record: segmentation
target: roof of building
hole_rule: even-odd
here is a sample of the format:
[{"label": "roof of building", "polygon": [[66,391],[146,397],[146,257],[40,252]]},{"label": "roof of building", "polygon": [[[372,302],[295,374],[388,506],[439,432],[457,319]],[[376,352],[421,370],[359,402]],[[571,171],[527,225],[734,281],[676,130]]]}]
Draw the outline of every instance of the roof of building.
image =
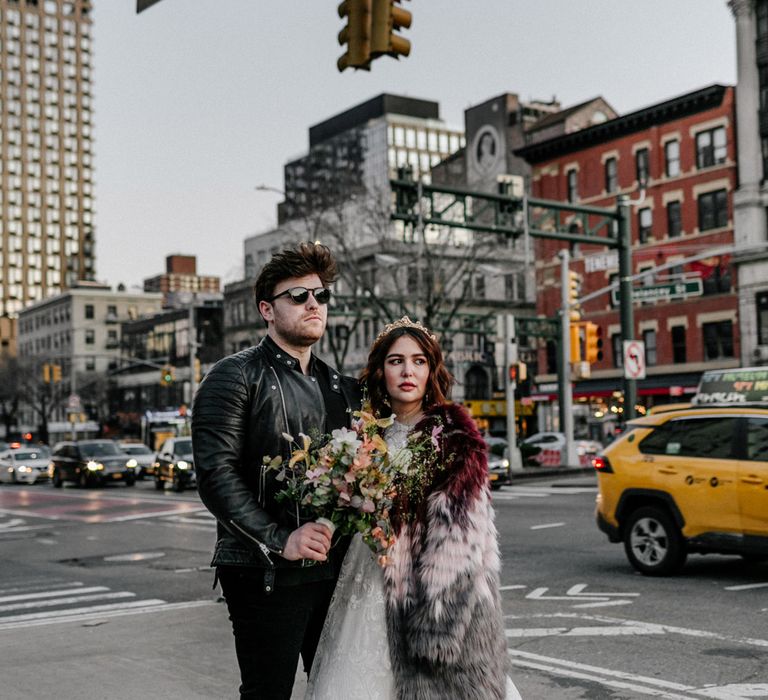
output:
[{"label": "roof of building", "polygon": [[573,106],[544,116],[538,120],[525,131],[529,132],[534,132],[554,125],[565,121],[568,117],[601,98],[595,97]]},{"label": "roof of building", "polygon": [[600,143],[644,130],[651,127],[719,106],[722,102],[729,86],[714,84],[581,130],[528,145],[516,150],[515,154],[522,157],[530,163],[537,163]]},{"label": "roof of building", "polygon": [[383,93],[310,127],[309,131],[310,147],[348,130],[364,124],[368,121],[389,114],[396,114],[427,119],[439,119],[439,103],[433,101]]}]

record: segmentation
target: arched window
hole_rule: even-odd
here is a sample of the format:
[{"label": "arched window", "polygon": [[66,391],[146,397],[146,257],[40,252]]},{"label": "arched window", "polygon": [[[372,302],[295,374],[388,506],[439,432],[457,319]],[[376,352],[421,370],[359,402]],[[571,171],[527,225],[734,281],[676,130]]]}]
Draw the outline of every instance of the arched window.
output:
[{"label": "arched window", "polygon": [[476,365],[469,368],[465,376],[465,398],[469,400],[481,400],[490,398],[490,387],[488,373],[481,367]]}]

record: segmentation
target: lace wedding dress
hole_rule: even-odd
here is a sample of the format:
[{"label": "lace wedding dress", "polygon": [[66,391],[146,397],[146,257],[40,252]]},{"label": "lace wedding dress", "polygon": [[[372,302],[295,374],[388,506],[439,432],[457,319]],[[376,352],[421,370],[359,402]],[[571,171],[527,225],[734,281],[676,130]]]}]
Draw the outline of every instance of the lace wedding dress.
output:
[{"label": "lace wedding dress", "polygon": [[[313,663],[304,700],[396,700],[387,637],[383,575],[373,553],[359,535],[355,535],[345,557]],[[396,422],[385,431],[385,437],[392,460],[402,460],[406,467],[411,455],[406,448],[409,427]],[[522,700],[512,681],[507,678],[507,700]]]}]

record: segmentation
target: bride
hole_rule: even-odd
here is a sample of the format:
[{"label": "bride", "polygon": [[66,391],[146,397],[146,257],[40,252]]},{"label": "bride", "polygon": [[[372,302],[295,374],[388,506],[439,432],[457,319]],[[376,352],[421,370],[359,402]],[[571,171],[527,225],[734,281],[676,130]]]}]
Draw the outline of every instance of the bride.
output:
[{"label": "bride", "polygon": [[[381,416],[395,414],[396,420],[384,433],[391,457],[406,468],[394,509],[397,542],[389,549],[387,565],[382,569],[359,535],[354,538],[345,559],[311,671],[306,700],[443,700],[512,700],[521,698],[507,675],[507,650],[498,590],[500,562],[487,477],[486,451],[481,436],[464,408],[447,401],[451,380],[435,338],[424,326],[405,317],[385,327],[374,342],[362,379],[375,412]],[[428,459],[418,446],[431,443]]]}]

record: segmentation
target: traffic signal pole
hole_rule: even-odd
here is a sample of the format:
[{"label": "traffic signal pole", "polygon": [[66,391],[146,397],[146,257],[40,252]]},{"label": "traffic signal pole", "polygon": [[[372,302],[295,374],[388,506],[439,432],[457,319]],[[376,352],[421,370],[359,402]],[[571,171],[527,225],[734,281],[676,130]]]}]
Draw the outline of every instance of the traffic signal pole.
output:
[{"label": "traffic signal pole", "polygon": [[[617,202],[617,249],[619,261],[619,283],[620,321],[622,341],[635,340],[632,293],[632,270],[631,247],[630,214],[630,205],[629,198],[625,195],[619,195]],[[625,372],[624,385],[624,421],[631,420],[636,416],[637,392],[637,380],[627,378]]]},{"label": "traffic signal pole", "polygon": [[571,344],[570,329],[571,325],[570,312],[569,276],[570,253],[569,248],[562,248],[558,254],[561,259],[561,316],[560,369],[558,381],[560,428],[565,437],[565,466],[572,466],[577,463],[573,435],[574,430],[572,389],[570,360],[571,354]]}]

